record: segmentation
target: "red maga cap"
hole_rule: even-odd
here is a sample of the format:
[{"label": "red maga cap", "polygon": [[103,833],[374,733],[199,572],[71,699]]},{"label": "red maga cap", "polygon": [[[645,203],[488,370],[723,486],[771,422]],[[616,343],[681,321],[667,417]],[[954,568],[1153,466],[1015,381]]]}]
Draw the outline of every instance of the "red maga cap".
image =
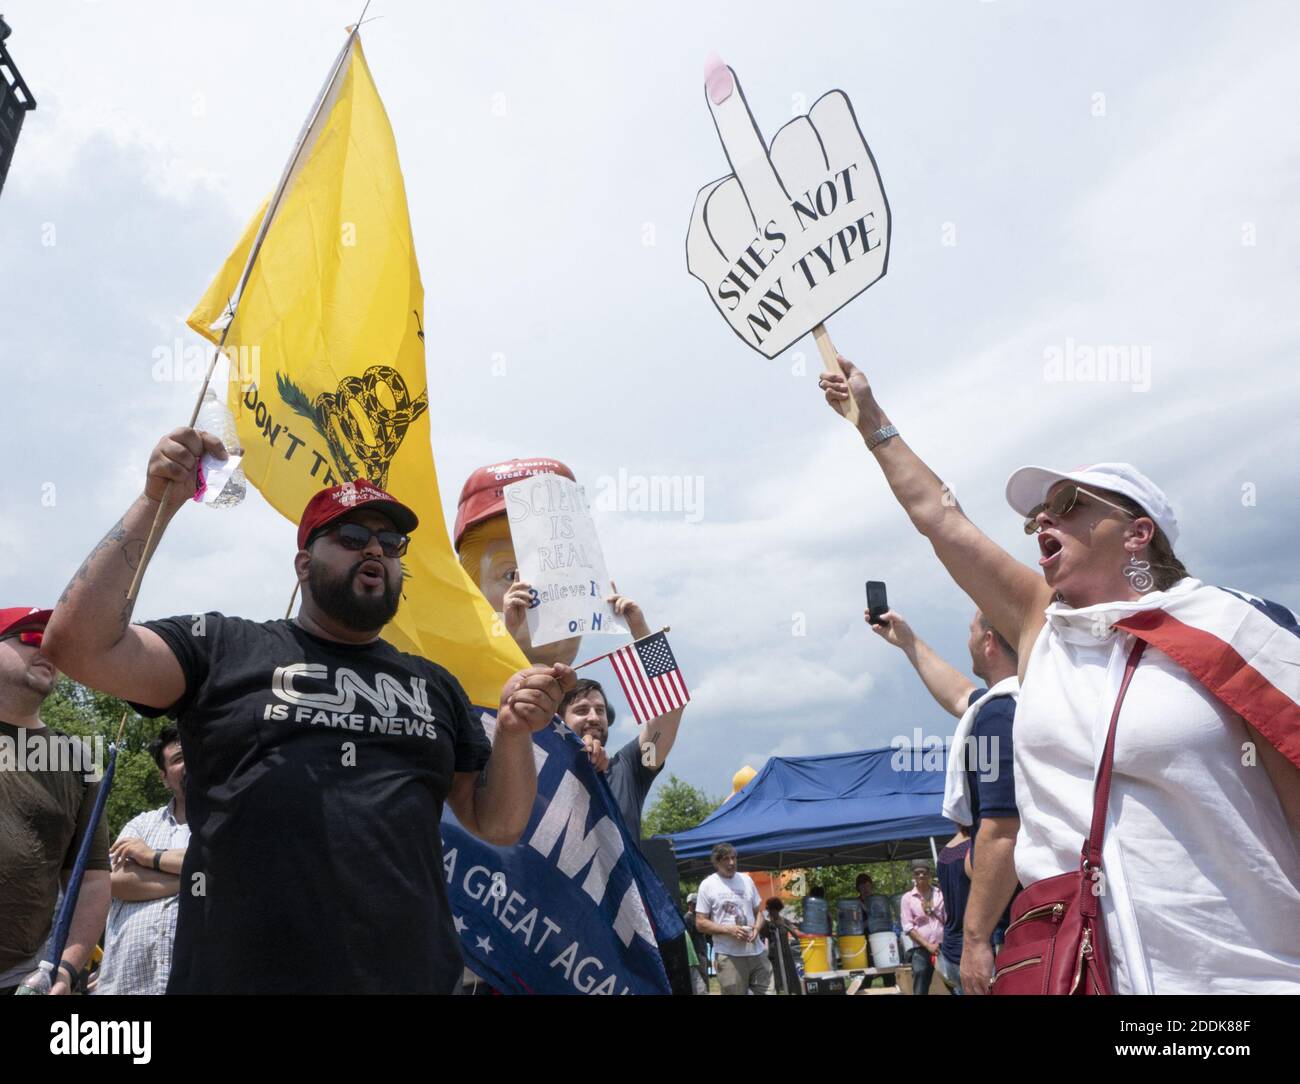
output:
[{"label": "red maga cap", "polygon": [[370,482],[361,480],[324,489],[314,495],[305,508],[298,527],[297,542],[299,549],[306,548],[308,538],[316,531],[348,513],[363,508],[371,508],[388,516],[400,532],[408,534],[418,526],[418,518],[412,510]]},{"label": "red maga cap", "polygon": [[15,607],[0,610],[0,637],[15,632],[44,629],[53,611],[47,609],[43,610],[32,607]]},{"label": "red maga cap", "polygon": [[513,482],[540,474],[556,474],[576,482],[574,474],[567,466],[557,460],[548,458],[515,459],[485,466],[474,471],[464,484],[459,500],[453,539],[457,551],[464,533],[473,526],[505,511],[503,487]]}]

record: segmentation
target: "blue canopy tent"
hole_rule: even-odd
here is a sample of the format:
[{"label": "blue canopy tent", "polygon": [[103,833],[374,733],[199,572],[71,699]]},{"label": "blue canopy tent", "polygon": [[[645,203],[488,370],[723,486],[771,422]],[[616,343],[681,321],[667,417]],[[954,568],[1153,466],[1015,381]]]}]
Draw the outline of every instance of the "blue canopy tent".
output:
[{"label": "blue canopy tent", "polygon": [[711,873],[710,850],[716,843],[727,842],[736,847],[742,869],[773,870],[932,857],[936,838],[941,846],[954,832],[954,824],[941,815],[945,772],[932,764],[927,770],[912,761],[921,759],[921,751],[886,748],[840,754],[770,758],[751,782],[696,827],[669,836],[683,878]]}]

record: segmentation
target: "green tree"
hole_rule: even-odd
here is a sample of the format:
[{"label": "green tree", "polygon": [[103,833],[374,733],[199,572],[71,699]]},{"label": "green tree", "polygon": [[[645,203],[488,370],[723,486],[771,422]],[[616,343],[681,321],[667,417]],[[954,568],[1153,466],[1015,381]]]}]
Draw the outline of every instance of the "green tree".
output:
[{"label": "green tree", "polygon": [[825,889],[826,898],[833,909],[836,900],[856,898],[857,894],[855,883],[857,877],[864,872],[873,878],[875,892],[893,897],[911,888],[913,883],[908,862],[894,861],[854,865],[810,868],[804,871],[807,887],[819,885]]},{"label": "green tree", "polygon": [[722,799],[711,799],[704,791],[670,775],[668,779],[660,788],[653,803],[642,819],[642,838],[649,838],[656,835],[671,834],[695,827],[722,804]]},{"label": "green tree", "polygon": [[[695,827],[722,804],[722,798],[712,799],[702,789],[691,785],[672,774],[658,790],[654,801],[642,819],[642,838],[675,833]],[[698,878],[680,880],[679,889],[682,900],[701,883]]]},{"label": "green tree", "polygon": [[115,740],[123,715],[127,716],[125,731],[118,752],[113,784],[105,808],[110,841],[114,839],[126,823],[141,812],[164,805],[171,797],[162,782],[149,747],[168,720],[143,718],[122,700],[91,690],[62,676],[40,710],[41,718],[49,727],[87,739],[102,738],[106,768],[108,744]]}]

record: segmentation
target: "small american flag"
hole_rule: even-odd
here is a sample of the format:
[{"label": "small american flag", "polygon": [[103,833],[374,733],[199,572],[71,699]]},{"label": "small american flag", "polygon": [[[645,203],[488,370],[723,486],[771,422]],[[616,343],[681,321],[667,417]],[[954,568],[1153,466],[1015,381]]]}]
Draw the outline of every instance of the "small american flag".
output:
[{"label": "small american flag", "polygon": [[624,647],[611,654],[611,662],[638,724],[646,723],[686,704],[691,698],[665,634],[661,631]]}]

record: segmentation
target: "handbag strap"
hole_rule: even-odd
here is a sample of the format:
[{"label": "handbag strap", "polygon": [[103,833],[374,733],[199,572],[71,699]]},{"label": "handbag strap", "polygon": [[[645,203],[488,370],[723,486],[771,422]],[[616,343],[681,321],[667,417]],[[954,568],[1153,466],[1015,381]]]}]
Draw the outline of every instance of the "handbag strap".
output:
[{"label": "handbag strap", "polygon": [[[1101,865],[1102,846],[1110,789],[1118,719],[1126,693],[1138,663],[1147,645],[1145,640],[1138,639],[1129,655],[1110,722],[1109,729],[1095,785],[1093,815],[1089,834],[1084,846],[1082,856],[1086,881],[1089,869],[1099,869]],[[1084,893],[1095,901],[1096,897],[1087,885]]]}]

